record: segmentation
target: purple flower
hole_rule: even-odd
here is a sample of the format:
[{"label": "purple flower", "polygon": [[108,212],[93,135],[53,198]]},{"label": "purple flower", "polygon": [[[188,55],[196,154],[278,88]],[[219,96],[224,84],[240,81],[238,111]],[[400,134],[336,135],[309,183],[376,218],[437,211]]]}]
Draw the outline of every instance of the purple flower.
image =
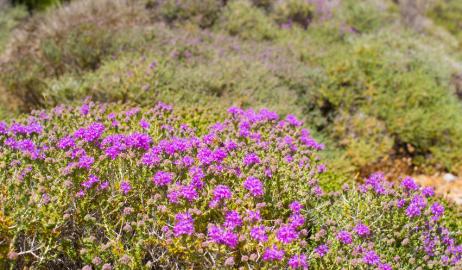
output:
[{"label": "purple flower", "polygon": [[292,226],[288,225],[283,225],[277,232],[277,239],[283,243],[288,244],[292,242],[298,238],[298,232]]},{"label": "purple flower", "polygon": [[440,204],[436,202],[432,204],[431,209],[432,215],[433,213],[432,219],[435,220],[439,220],[444,213],[444,207]]},{"label": "purple flower", "polygon": [[204,183],[202,180],[205,176],[204,172],[203,171],[200,167],[191,167],[188,173],[191,179],[191,185],[192,185],[198,189],[202,189],[204,185]]},{"label": "purple flower", "polygon": [[297,201],[293,201],[289,206],[289,207],[293,213],[300,213],[300,209],[301,210],[303,206]]},{"label": "purple flower", "polygon": [[239,241],[238,236],[232,232],[230,232],[219,227],[215,225],[209,225],[208,230],[208,235],[210,239],[216,243],[226,245],[232,248],[234,248],[238,245]]},{"label": "purple flower", "polygon": [[259,156],[254,153],[248,153],[244,158],[244,164],[248,166],[252,165],[253,164],[259,164],[261,162]]},{"label": "purple flower", "polygon": [[402,187],[409,191],[412,190],[417,190],[419,188],[418,186],[411,177],[406,177],[402,180],[401,185]]},{"label": "purple flower", "polygon": [[290,115],[287,115],[285,119],[287,123],[288,123],[293,126],[298,127],[302,125],[303,123],[297,119],[294,115],[288,114]]},{"label": "purple flower", "polygon": [[352,237],[350,233],[346,231],[340,231],[337,235],[337,239],[342,243],[348,245],[352,243]]},{"label": "purple flower", "polygon": [[88,127],[77,130],[73,135],[77,138],[82,139],[86,142],[91,142],[95,141],[101,137],[105,130],[105,126],[100,123],[96,122],[91,124]]},{"label": "purple flower", "polygon": [[380,262],[380,258],[375,251],[367,251],[363,256],[363,261],[365,264],[372,265],[378,265]]},{"label": "purple flower", "polygon": [[243,112],[243,110],[237,107],[231,107],[228,109],[228,113],[229,113],[234,116],[237,116],[242,114]]},{"label": "purple flower", "polygon": [[125,182],[121,182],[120,187],[120,188],[123,193],[123,194],[127,194],[131,189],[131,185],[127,182],[123,181]]},{"label": "purple flower", "polygon": [[237,148],[237,144],[233,141],[231,140],[227,140],[227,142],[226,140],[224,144],[225,148],[229,151],[232,151],[236,149]]},{"label": "purple flower", "polygon": [[192,235],[194,232],[194,221],[190,213],[177,213],[175,217],[175,223],[173,231],[176,238],[177,237],[181,235]]},{"label": "purple flower", "polygon": [[250,210],[247,210],[247,215],[248,219],[252,222],[257,222],[261,221],[261,216],[259,211],[258,210],[254,211]]},{"label": "purple flower", "polygon": [[58,141],[57,147],[61,149],[65,149],[70,148],[75,146],[75,142],[73,138],[69,136],[67,136]]},{"label": "purple flower", "polygon": [[110,182],[106,181],[102,183],[101,183],[99,187],[100,190],[103,190],[109,187],[109,183]]},{"label": "purple flower", "polygon": [[229,187],[224,185],[220,185],[216,186],[213,192],[213,200],[217,201],[229,199],[232,197],[232,193]]},{"label": "purple flower", "polygon": [[161,171],[159,171],[154,175],[153,180],[154,184],[158,186],[165,186],[169,185],[172,181],[174,176],[173,173],[169,172]]},{"label": "purple flower", "polygon": [[381,195],[385,194],[385,189],[383,185],[384,180],[384,176],[383,173],[379,172],[377,172],[368,177],[365,182],[366,186],[373,189],[376,193]]},{"label": "purple flower", "polygon": [[329,251],[329,247],[325,244],[323,244],[315,248],[315,252],[321,257],[325,256]]},{"label": "purple flower", "polygon": [[283,259],[285,254],[284,250],[276,248],[278,247],[274,245],[273,246],[272,248],[266,248],[263,255],[263,260],[266,261],[279,261]]},{"label": "purple flower", "polygon": [[227,157],[227,153],[226,153],[225,149],[221,148],[217,148],[212,154],[213,158],[215,162],[220,163]]},{"label": "purple flower", "polygon": [[76,193],[76,197],[79,198],[83,197],[85,194],[84,190],[81,190]]},{"label": "purple flower", "polygon": [[260,180],[254,177],[250,176],[245,180],[243,185],[245,189],[247,189],[253,196],[258,197],[262,196],[264,193],[263,189],[263,185]]},{"label": "purple flower", "polygon": [[94,162],[94,158],[86,155],[84,155],[79,158],[78,166],[79,168],[90,169]]},{"label": "purple flower", "polygon": [[98,177],[94,175],[90,175],[88,180],[82,183],[82,186],[86,188],[84,189],[90,189],[95,183],[99,182],[99,178]]},{"label": "purple flower", "polygon": [[90,109],[88,104],[83,104],[80,109],[81,116],[82,115],[88,115]]},{"label": "purple flower", "polygon": [[434,196],[435,193],[433,188],[431,187],[426,187],[422,189],[422,195],[424,195],[426,197],[430,197]]},{"label": "purple flower", "polygon": [[410,203],[406,210],[406,215],[411,218],[416,217],[421,215],[421,207],[415,204]]},{"label": "purple flower", "polygon": [[420,216],[422,210],[425,208],[426,204],[425,199],[422,197],[418,195],[417,195],[412,198],[412,199],[406,210],[406,215],[411,218],[415,217]]},{"label": "purple flower", "polygon": [[228,211],[225,217],[225,221],[224,226],[229,229],[233,230],[234,228],[242,226],[242,220],[238,212],[236,211]]},{"label": "purple flower", "polygon": [[406,201],[405,199],[399,199],[397,202],[396,206],[398,207],[396,208],[401,208],[405,205]]},{"label": "purple flower", "polygon": [[146,120],[142,119],[139,123],[141,128],[146,130],[147,129],[151,128],[150,127],[150,125]]},{"label": "purple flower", "polygon": [[181,196],[188,201],[191,202],[197,199],[198,197],[198,195],[196,190],[194,186],[189,185],[187,186],[183,186],[181,189]]},{"label": "purple flower", "polygon": [[134,133],[125,137],[125,143],[127,147],[138,149],[142,149],[146,151],[150,148],[150,145],[152,140],[150,136],[146,134],[140,133]]},{"label": "purple flower", "polygon": [[294,214],[289,217],[290,225],[291,227],[295,228],[295,229],[300,227],[304,225],[305,221],[305,219],[303,215],[299,214]]},{"label": "purple flower", "polygon": [[392,266],[388,264],[384,263],[380,263],[379,266],[379,270],[393,270]]},{"label": "purple flower", "polygon": [[356,225],[354,229],[356,232],[358,236],[362,237],[366,237],[370,235],[370,231],[369,227],[361,223],[360,223]]},{"label": "purple flower", "polygon": [[288,264],[291,269],[300,269],[300,268],[304,269],[308,269],[308,264],[306,255],[302,254],[300,255],[295,255],[289,259],[289,260]]},{"label": "purple flower", "polygon": [[324,173],[327,169],[325,164],[320,164],[319,166],[318,164],[317,171],[319,173]]},{"label": "purple flower", "polygon": [[159,164],[161,159],[160,158],[161,150],[158,148],[154,147],[144,154],[142,158],[142,163],[146,165],[151,166]]},{"label": "purple flower", "polygon": [[254,239],[261,243],[265,242],[268,240],[268,236],[266,234],[266,227],[262,225],[258,226],[254,226],[250,231],[250,236]]},{"label": "purple flower", "polygon": [[7,133],[7,124],[4,122],[0,122],[0,135],[6,135]]}]

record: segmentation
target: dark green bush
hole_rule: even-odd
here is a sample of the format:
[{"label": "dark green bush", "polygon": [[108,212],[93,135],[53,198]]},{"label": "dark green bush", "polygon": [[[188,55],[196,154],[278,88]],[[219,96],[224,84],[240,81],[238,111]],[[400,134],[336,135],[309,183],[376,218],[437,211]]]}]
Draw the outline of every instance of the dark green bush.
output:
[{"label": "dark green bush", "polygon": [[26,6],[29,11],[44,10],[51,7],[56,6],[64,2],[71,1],[69,0],[11,0],[12,4],[17,5],[22,5]]}]

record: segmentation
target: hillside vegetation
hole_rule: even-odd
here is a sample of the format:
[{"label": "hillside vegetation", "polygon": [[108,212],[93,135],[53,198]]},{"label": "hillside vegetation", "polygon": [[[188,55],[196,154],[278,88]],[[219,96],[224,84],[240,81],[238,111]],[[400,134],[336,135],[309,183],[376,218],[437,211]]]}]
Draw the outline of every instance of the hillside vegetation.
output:
[{"label": "hillside vegetation", "polygon": [[53,0],[0,0],[0,269],[321,269],[462,269],[462,210],[431,187],[420,186],[409,174],[445,173],[454,184],[462,168],[462,5],[456,0]]}]

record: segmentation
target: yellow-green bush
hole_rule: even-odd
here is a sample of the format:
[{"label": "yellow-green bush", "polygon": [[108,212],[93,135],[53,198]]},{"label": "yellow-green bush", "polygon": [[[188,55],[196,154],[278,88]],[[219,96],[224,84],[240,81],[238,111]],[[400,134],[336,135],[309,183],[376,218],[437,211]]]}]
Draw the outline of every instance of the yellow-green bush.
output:
[{"label": "yellow-green bush", "polygon": [[459,40],[459,44],[462,44],[462,2],[455,0],[438,0],[428,12],[430,17],[434,20],[435,23],[442,26],[450,32]]}]

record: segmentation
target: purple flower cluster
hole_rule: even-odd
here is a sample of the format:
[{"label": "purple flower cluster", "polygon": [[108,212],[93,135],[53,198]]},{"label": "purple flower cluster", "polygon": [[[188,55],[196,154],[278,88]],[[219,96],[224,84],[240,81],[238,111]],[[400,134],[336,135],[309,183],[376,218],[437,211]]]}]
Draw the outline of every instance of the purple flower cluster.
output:
[{"label": "purple flower cluster", "polygon": [[[400,252],[405,255],[416,256],[423,265],[431,261],[435,269],[457,267],[462,257],[462,248],[453,238],[455,234],[445,227],[445,208],[438,202],[433,189],[419,187],[412,178],[406,177],[398,186],[386,181],[383,173],[374,173],[359,187],[352,185],[340,192],[325,193],[320,182],[326,167],[315,153],[324,147],[312,138],[308,130],[301,128],[304,123],[291,114],[281,121],[278,115],[265,109],[259,111],[230,108],[228,117],[209,126],[196,126],[196,120],[186,122],[173,114],[170,106],[162,104],[148,110],[137,108],[108,113],[105,106],[89,103],[81,107],[57,109],[43,117],[35,116],[23,123],[0,123],[1,164],[8,164],[0,183],[13,181],[7,190],[13,190],[22,185],[25,190],[22,200],[31,202],[28,207],[54,207],[64,188],[70,191],[69,204],[79,208],[87,217],[89,223],[96,218],[99,225],[112,220],[101,220],[100,215],[112,216],[114,206],[137,210],[124,211],[122,232],[133,232],[128,236],[139,243],[146,242],[159,244],[178,258],[187,257],[192,266],[199,261],[215,261],[217,268],[230,267],[306,269],[326,264],[337,265],[347,268],[370,268],[386,270],[413,265],[394,255],[395,249],[378,248],[378,245],[400,246]],[[71,123],[67,123],[63,113],[77,118],[83,128],[77,128]],[[51,129],[47,121],[62,121]],[[121,223],[114,222],[107,228],[117,228]],[[42,179],[50,179],[58,184],[50,185]],[[130,240],[125,243],[129,250],[134,249]],[[427,261],[417,256],[424,253],[428,257]],[[96,239],[110,237],[97,234]],[[393,234],[389,231],[396,228],[398,233]],[[10,203],[7,209],[14,209]]]},{"label": "purple flower cluster", "polygon": [[244,182],[244,188],[248,190],[253,196],[258,197],[262,196],[264,194],[263,185],[260,180],[254,177],[250,176]]},{"label": "purple flower cluster", "polygon": [[370,231],[369,227],[361,223],[360,223],[356,225],[354,229],[358,236],[362,237],[366,237],[370,235],[371,232]]},{"label": "purple flower cluster", "polygon": [[353,240],[352,236],[349,232],[345,231],[341,231],[337,233],[337,239],[342,243],[347,245],[351,244]]},{"label": "purple flower cluster", "polygon": [[208,228],[208,235],[211,240],[218,244],[223,244],[231,248],[236,248],[239,242],[239,240],[238,235],[231,231],[227,229],[222,228],[219,226],[214,225],[210,225]]},{"label": "purple flower cluster", "polygon": [[263,260],[266,261],[277,261],[282,260],[285,254],[284,250],[280,249],[276,246],[272,246],[274,247],[269,247],[264,251],[263,256]]},{"label": "purple flower cluster", "polygon": [[175,223],[173,231],[175,236],[177,237],[181,235],[192,235],[194,232],[194,221],[190,213],[177,213],[175,217]]},{"label": "purple flower cluster", "polygon": [[154,175],[153,180],[154,184],[158,186],[166,186],[170,184],[173,180],[173,173],[169,172],[159,171]]}]

